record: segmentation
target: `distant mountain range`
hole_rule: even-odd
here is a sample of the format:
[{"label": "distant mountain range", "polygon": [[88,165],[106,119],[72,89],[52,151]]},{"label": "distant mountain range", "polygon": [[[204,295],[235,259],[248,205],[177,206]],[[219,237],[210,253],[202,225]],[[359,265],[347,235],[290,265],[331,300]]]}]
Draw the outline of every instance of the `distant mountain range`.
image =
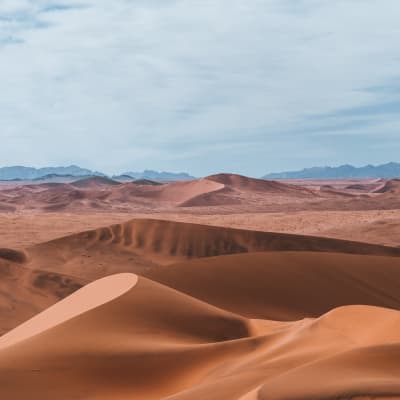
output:
[{"label": "distant mountain range", "polygon": [[264,176],[263,179],[338,179],[361,178],[395,178],[400,177],[400,163],[391,162],[389,163],[375,166],[369,165],[362,167],[355,167],[351,165],[344,165],[336,167],[317,167],[307,168],[300,171],[292,171],[277,173],[271,173]]},{"label": "distant mountain range", "polygon": [[[21,166],[0,167],[0,180],[6,181],[15,180],[31,180],[50,179],[63,178],[80,177],[97,176],[106,177],[107,175],[101,172],[89,170],[75,165],[64,167],[53,167],[37,168]],[[126,178],[154,180],[156,181],[179,180],[189,180],[195,178],[186,173],[159,172],[150,170],[147,170],[142,172],[128,172],[121,175]]]},{"label": "distant mountain range", "polygon": [[35,168],[31,167],[19,166],[4,167],[0,168],[0,180],[33,180],[41,178],[48,175],[52,175],[65,176],[69,175],[78,177],[91,175],[104,176],[103,173],[86,169],[73,165],[66,167],[55,167]]},{"label": "distant mountain range", "polygon": [[196,178],[184,172],[177,173],[165,172],[166,171],[161,172],[150,170],[146,170],[142,172],[126,172],[121,175],[125,176],[129,176],[135,179],[144,179],[156,181],[165,181],[172,180],[170,181],[183,180],[190,180]]}]

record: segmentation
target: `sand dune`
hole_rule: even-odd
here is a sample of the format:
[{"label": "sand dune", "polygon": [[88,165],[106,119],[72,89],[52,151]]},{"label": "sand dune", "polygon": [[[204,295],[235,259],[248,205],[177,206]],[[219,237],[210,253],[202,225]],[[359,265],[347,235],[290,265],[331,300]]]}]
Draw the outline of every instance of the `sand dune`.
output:
[{"label": "sand dune", "polygon": [[[157,399],[187,387],[205,373],[210,366],[218,364],[225,356],[229,359],[246,350],[250,345],[244,344],[232,350],[223,343],[247,337],[250,329],[249,323],[244,319],[221,310],[142,278],[136,284],[136,279],[132,274],[132,278],[127,277],[107,278],[115,299],[110,301],[111,294],[106,294],[106,303],[104,289],[94,287],[86,293],[78,294],[80,303],[102,304],[89,310],[87,306],[82,313],[75,312],[73,318],[59,319],[57,309],[68,309],[73,301],[66,299],[67,305],[60,304],[28,323],[22,328],[3,337],[0,352],[0,395],[10,399],[28,397],[34,399],[72,399],[84,395],[85,398],[113,399],[135,396],[142,398]],[[45,326],[43,331],[37,328],[53,320],[53,327]],[[27,339],[26,333],[30,328],[37,334]],[[86,294],[92,297],[94,291],[96,299],[83,300]],[[131,286],[125,293],[121,294],[121,285],[125,288]],[[214,351],[212,343],[221,343]],[[187,363],[188,371],[182,368],[183,363]],[[19,380],[28,385],[16,385]]]},{"label": "sand dune", "polygon": [[56,272],[93,280],[111,274],[121,272],[143,273],[160,265],[166,265],[189,259],[240,253],[267,251],[303,251],[334,252],[399,256],[400,249],[376,245],[308,236],[273,233],[214,227],[210,226],[148,219],[137,219],[125,223],[83,232],[30,247],[27,251],[31,260],[30,266]]},{"label": "sand dune", "polygon": [[204,180],[215,182],[223,186],[218,189],[211,192],[202,193],[192,197],[181,203],[180,206],[187,207],[199,207],[222,206],[240,205],[252,203],[262,203],[264,197],[264,201],[273,201],[277,202],[278,197],[280,202],[286,203],[289,201],[296,201],[300,199],[313,199],[317,197],[316,193],[306,188],[283,183],[252,178],[234,174],[218,174],[206,177]]},{"label": "sand dune", "polygon": [[[379,183],[368,181],[354,184],[359,186],[348,189],[349,185],[341,183],[314,185],[310,182],[295,184],[258,179],[232,174],[216,174],[205,178],[181,182],[174,182],[158,185],[148,181],[119,182],[105,177],[92,177],[69,183],[55,182],[36,184],[22,184],[15,186],[0,186],[0,203],[3,210],[9,212],[31,210],[50,212],[64,211],[75,212],[103,210],[113,212],[168,210],[185,208],[194,209],[198,208],[208,212],[218,210],[264,211],[327,210],[388,209],[399,207],[399,199],[385,197],[379,190],[389,186],[392,181]],[[360,185],[369,185],[379,189],[374,194],[372,190],[359,190]]]},{"label": "sand dune", "polygon": [[219,183],[241,191],[248,191],[291,194],[307,196],[312,196],[316,194],[314,192],[306,188],[285,183],[260,179],[250,178],[245,176],[234,174],[217,174],[206,177],[205,179]]},{"label": "sand dune", "polygon": [[366,306],[349,306],[334,309],[318,318],[310,318],[292,322],[253,320],[224,310],[147,279],[128,274],[107,277],[91,284],[0,339],[0,397],[10,399],[98,399],[102,400],[136,398],[147,400],[159,399],[170,400],[222,400],[376,398],[398,397],[400,393],[400,311]]},{"label": "sand dune", "polygon": [[164,185],[157,190],[152,192],[152,198],[158,200],[172,202],[178,205],[185,202],[194,197],[207,193],[213,192],[218,190],[223,189],[223,185],[218,183],[212,182],[206,179],[197,180],[185,182],[178,182],[172,183],[168,185]]}]

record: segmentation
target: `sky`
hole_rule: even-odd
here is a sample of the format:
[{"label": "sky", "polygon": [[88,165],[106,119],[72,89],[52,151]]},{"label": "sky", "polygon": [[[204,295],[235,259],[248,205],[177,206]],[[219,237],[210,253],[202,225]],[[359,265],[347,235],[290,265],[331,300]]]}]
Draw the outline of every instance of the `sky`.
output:
[{"label": "sky", "polygon": [[259,177],[270,172],[324,165],[381,163],[400,160],[400,2],[395,0],[66,0],[0,0],[0,166],[11,165],[47,166],[76,164],[108,173],[146,169],[185,171],[198,176],[219,172],[233,172]]}]

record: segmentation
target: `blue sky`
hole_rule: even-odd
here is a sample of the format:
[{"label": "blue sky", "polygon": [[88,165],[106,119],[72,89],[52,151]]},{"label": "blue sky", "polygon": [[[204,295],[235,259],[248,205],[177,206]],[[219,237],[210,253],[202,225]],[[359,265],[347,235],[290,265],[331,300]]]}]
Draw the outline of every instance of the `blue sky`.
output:
[{"label": "blue sky", "polygon": [[268,172],[322,165],[381,163],[400,160],[400,23],[400,2],[395,0],[116,0],[0,0],[0,165],[24,164],[34,166],[76,164],[110,173],[128,170],[156,169],[189,172],[196,175],[228,171],[258,176]]}]

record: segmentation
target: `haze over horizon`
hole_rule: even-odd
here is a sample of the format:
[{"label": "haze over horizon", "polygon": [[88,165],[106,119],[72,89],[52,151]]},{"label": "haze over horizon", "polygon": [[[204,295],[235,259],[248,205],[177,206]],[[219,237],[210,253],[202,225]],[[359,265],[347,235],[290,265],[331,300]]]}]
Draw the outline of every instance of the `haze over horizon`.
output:
[{"label": "haze over horizon", "polygon": [[3,0],[0,5],[0,88],[3,95],[0,101],[0,157],[3,165],[45,166],[74,164],[111,174],[123,171],[150,169],[170,171],[186,171],[198,177],[217,172],[231,172],[254,176],[276,171],[296,170],[312,166],[350,164],[358,166],[397,161],[399,152],[400,71],[398,15],[400,4],[393,0],[369,1],[279,0],[244,2],[179,0],[171,1],[84,0],[64,2],[57,0]]}]

